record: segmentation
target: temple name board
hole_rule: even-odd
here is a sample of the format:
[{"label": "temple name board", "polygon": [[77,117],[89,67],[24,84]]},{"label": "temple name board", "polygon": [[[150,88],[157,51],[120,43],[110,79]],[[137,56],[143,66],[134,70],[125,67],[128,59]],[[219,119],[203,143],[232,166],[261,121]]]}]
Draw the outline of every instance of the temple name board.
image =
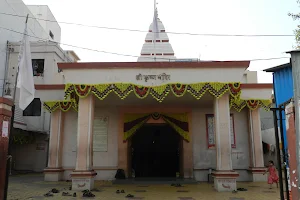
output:
[{"label": "temple name board", "polygon": [[161,73],[163,74],[155,75],[144,75],[140,74],[136,75],[136,80],[139,81],[144,80],[146,82],[149,80],[162,80],[162,81],[166,80],[170,80],[170,75],[165,74],[167,73]]}]

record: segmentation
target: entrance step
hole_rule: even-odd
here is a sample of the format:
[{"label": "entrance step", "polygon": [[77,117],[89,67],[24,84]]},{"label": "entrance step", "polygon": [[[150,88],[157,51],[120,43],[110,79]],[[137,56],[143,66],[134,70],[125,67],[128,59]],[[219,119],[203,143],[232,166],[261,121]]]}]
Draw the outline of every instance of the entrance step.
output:
[{"label": "entrance step", "polygon": [[164,184],[168,184],[170,185],[175,183],[176,184],[182,184],[180,185],[189,184],[197,184],[197,181],[193,179],[185,179],[167,178],[133,178],[131,179],[121,179],[115,180],[114,179],[113,184],[134,184],[148,186],[146,185]]}]

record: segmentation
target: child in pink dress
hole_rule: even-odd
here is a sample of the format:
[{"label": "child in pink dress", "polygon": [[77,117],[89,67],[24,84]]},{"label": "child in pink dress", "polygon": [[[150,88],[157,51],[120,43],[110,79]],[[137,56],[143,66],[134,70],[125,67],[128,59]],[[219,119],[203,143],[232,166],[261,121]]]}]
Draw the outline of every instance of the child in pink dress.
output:
[{"label": "child in pink dress", "polygon": [[271,159],[269,162],[269,166],[265,173],[264,174],[267,172],[269,172],[268,181],[269,186],[270,184],[270,189],[272,188],[272,184],[275,183],[276,183],[278,189],[279,176],[278,178],[276,167],[275,169],[274,163]]}]

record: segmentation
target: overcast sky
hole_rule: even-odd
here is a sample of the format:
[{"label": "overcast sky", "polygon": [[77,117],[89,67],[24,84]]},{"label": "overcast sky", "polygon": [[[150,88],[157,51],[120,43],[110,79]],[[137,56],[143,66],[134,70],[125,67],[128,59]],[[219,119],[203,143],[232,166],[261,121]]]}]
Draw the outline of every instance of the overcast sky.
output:
[{"label": "overcast sky", "polygon": [[[292,34],[298,23],[288,16],[288,12],[299,12],[300,9],[295,0],[183,0],[158,0],[158,14],[167,31],[174,32],[220,34]],[[71,22],[104,27],[112,27],[147,31],[153,18],[153,0],[86,0],[82,1],[74,0],[24,0],[25,4],[32,5],[48,5],[58,22]],[[200,58],[204,60],[241,60],[283,57],[290,57],[285,52],[292,49],[295,44],[294,37],[229,37],[195,36],[180,34],[168,34],[177,58]],[[73,25],[60,24],[62,31],[62,43],[104,51],[137,56],[139,55],[147,33],[90,28]],[[74,49],[83,62],[107,62],[137,61],[137,57],[127,57],[102,53],[62,46],[65,50]],[[290,59],[278,59],[280,60],[252,61],[249,69],[259,71],[259,82],[272,82],[272,75],[261,71],[264,69],[288,62]]]}]

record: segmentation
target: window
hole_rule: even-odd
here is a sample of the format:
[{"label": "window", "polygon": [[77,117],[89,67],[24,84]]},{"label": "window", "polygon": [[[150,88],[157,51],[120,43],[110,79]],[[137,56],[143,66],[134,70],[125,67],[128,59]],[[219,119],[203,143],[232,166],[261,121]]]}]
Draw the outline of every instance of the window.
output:
[{"label": "window", "polygon": [[53,39],[54,39],[54,35],[50,30],[49,32],[49,36]]},{"label": "window", "polygon": [[41,103],[40,98],[35,98],[28,106],[23,112],[23,116],[41,116]]},{"label": "window", "polygon": [[44,72],[44,59],[32,59],[33,77],[34,76],[43,76]]},{"label": "window", "polygon": [[[215,147],[215,126],[214,115],[212,114],[207,114],[206,117],[206,122],[207,140],[208,148]],[[230,114],[230,124],[231,140],[231,144],[232,148],[236,148],[235,127],[234,129],[234,118],[233,114]]]}]

